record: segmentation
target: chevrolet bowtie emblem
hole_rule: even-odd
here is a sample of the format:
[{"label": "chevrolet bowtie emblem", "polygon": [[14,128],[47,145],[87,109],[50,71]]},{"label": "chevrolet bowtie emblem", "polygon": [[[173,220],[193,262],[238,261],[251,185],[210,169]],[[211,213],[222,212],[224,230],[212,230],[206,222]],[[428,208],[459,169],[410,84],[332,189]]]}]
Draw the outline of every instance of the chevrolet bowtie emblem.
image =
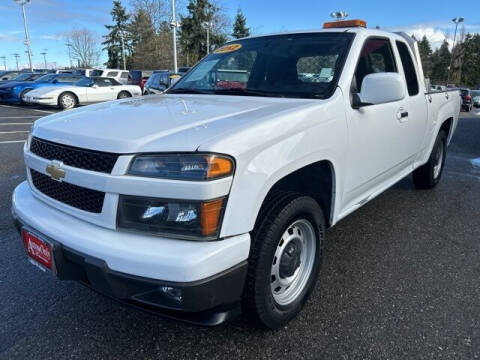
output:
[{"label": "chevrolet bowtie emblem", "polygon": [[66,171],[60,167],[64,164],[62,162],[54,160],[46,167],[46,173],[53,179],[57,181],[62,181],[66,174]]}]

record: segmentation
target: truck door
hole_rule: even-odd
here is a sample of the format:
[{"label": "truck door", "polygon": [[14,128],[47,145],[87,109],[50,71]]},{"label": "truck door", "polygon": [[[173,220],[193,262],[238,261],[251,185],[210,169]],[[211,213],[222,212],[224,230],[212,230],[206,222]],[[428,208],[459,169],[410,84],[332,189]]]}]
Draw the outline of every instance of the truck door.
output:
[{"label": "truck door", "polygon": [[408,158],[419,153],[426,144],[424,140],[427,133],[428,117],[428,110],[425,95],[421,89],[420,84],[410,48],[405,42],[396,40],[396,45],[401,65],[401,69],[404,74],[407,87],[407,95],[403,102],[402,108],[401,112],[408,115],[400,118],[400,130],[405,139],[404,157]]},{"label": "truck door", "polygon": [[[362,200],[376,187],[411,165],[414,160],[409,158],[413,150],[408,148],[411,142],[408,123],[403,121],[406,104],[404,100],[363,107],[357,110],[347,104],[346,109],[350,136],[349,141],[348,163],[345,183],[344,202],[346,206],[350,206]],[[352,81],[351,94],[359,93],[365,76],[372,73],[391,72],[398,72],[398,66],[390,39],[381,37],[372,37],[366,39],[359,57],[357,65]]]}]

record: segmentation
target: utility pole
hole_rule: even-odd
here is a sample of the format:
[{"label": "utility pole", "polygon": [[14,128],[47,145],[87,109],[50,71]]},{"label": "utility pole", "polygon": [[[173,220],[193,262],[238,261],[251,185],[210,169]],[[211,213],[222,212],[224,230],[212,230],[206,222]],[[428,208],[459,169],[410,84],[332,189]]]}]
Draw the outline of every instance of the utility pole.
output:
[{"label": "utility pole", "polygon": [[0,57],[3,61],[4,65],[4,70],[6,71],[7,70],[6,61],[6,56],[2,56]]},{"label": "utility pole", "polygon": [[18,60],[20,56],[18,53],[13,53],[15,54],[11,54],[15,57],[16,61],[17,72],[19,69],[19,67]]},{"label": "utility pole", "polygon": [[13,0],[22,7],[22,11],[24,24],[25,34],[25,44],[27,47],[27,52],[29,60],[30,71],[33,71],[32,58],[30,46],[30,41],[27,24],[25,9],[25,5],[29,3],[31,1],[29,0]]},{"label": "utility pole", "polygon": [[450,63],[448,70],[447,79],[447,86],[450,81],[450,77],[452,69],[453,60],[454,56],[456,41],[456,36],[457,32],[458,24],[464,22],[464,18],[463,17],[459,17],[457,18],[453,18],[452,20],[455,24],[454,40],[451,54]]},{"label": "utility pole", "polygon": [[177,54],[177,50],[176,37],[177,37],[176,33],[177,29],[180,25],[180,23],[176,21],[176,17],[175,12],[176,14],[175,5],[175,0],[172,0],[172,20],[170,24],[172,26],[173,32],[173,59],[174,73],[178,73]]},{"label": "utility pole", "polygon": [[120,30],[121,43],[122,49],[123,68],[123,70],[126,70],[126,64],[125,51],[124,34],[123,30]]},{"label": "utility pole", "polygon": [[47,49],[44,49],[44,52],[43,52],[39,54],[43,55],[44,59],[44,62],[45,70],[47,70],[47,62],[46,57],[47,53]]},{"label": "utility pole", "polygon": [[73,67],[72,62],[71,52],[71,48],[72,44],[68,42],[64,44],[67,46],[68,50],[69,61],[70,65],[70,69],[74,68]]}]

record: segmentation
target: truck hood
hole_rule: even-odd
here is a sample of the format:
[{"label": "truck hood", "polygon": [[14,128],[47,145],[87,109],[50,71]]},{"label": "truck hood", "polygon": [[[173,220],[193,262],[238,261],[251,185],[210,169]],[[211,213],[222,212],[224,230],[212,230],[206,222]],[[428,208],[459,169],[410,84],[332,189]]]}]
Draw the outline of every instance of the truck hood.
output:
[{"label": "truck hood", "polygon": [[[312,103],[318,104],[319,100],[229,96],[221,95],[175,95],[154,95],[109,102],[84,107],[48,116],[36,121],[33,131],[34,136],[55,142],[78,147],[116,153],[164,152],[177,151],[195,151],[204,143],[236,128],[247,126],[251,123],[257,123],[278,113],[287,111],[300,107],[308,106]],[[39,92],[46,88],[42,88],[34,91]]]}]

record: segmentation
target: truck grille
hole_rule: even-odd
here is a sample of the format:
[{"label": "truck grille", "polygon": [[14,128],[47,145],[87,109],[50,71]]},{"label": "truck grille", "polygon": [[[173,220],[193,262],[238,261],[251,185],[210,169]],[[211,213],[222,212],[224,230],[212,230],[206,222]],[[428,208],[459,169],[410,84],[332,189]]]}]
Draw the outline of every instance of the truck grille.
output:
[{"label": "truck grille", "polygon": [[78,148],[51,142],[34,137],[33,136],[30,147],[30,151],[40,157],[50,160],[57,160],[61,161],[66,165],[82,169],[106,173],[111,173],[112,170],[118,158],[118,154],[109,153],[97,151]]},{"label": "truck grille", "polygon": [[43,174],[30,168],[30,172],[33,184],[38,191],[51,198],[76,208],[93,213],[101,213],[105,196],[106,193],[63,182],[58,182]]}]

